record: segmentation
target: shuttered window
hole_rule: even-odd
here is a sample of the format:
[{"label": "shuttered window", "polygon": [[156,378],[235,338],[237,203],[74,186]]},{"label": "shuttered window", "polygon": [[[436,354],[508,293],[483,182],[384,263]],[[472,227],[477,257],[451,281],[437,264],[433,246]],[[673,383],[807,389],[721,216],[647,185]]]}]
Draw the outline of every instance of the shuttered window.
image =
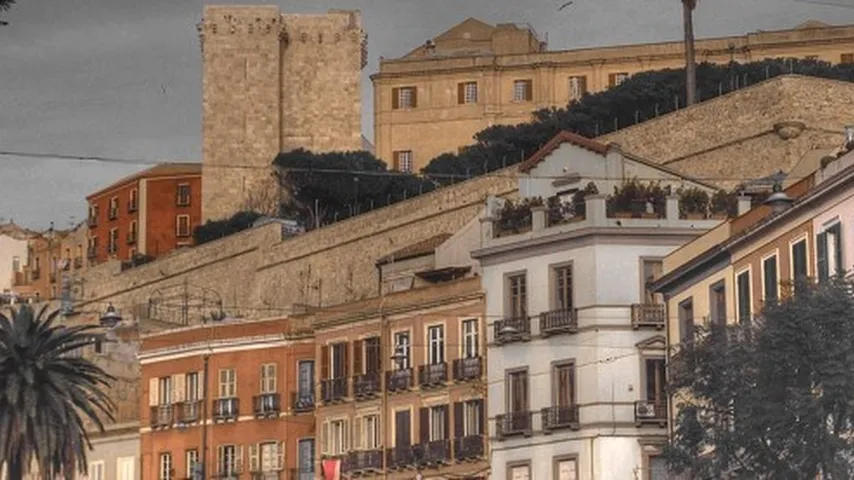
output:
[{"label": "shuttered window", "polygon": [[563,407],[569,407],[575,404],[575,365],[571,363],[556,364],[553,368],[553,402],[554,406]]},{"label": "shuttered window", "polygon": [[509,386],[508,393],[508,406],[509,413],[523,412],[528,411],[529,400],[528,395],[528,371],[511,372],[508,376],[508,382]]},{"label": "shuttered window", "polygon": [[792,244],[791,249],[792,272],[792,276],[794,280],[802,279],[808,277],[808,271],[807,240],[804,239]]},{"label": "shuttered window", "polygon": [[474,104],[478,102],[478,86],[477,82],[464,82],[458,84],[458,104]]},{"label": "shuttered window", "polygon": [[777,256],[773,255],[762,260],[763,272],[763,290],[764,300],[767,302],[772,302],[778,300],[778,292],[779,290],[777,264]]},{"label": "shuttered window", "polygon": [[392,109],[405,109],[417,107],[418,102],[417,99],[417,87],[408,86],[404,87],[392,88]]},{"label": "shuttered window", "polygon": [[751,300],[752,302],[751,288],[750,271],[744,271],[736,276],[737,289],[738,311],[738,321],[742,323],[751,321],[752,309]]}]

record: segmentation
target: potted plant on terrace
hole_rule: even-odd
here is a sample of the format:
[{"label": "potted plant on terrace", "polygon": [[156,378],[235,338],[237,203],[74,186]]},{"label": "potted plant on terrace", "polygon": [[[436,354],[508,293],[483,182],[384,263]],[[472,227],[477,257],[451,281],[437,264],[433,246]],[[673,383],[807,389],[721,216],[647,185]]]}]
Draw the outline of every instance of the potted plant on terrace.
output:
[{"label": "potted plant on terrace", "polygon": [[507,200],[500,212],[500,216],[495,225],[495,236],[498,237],[526,232],[531,230],[532,224],[531,207],[536,206],[543,205],[542,199],[538,198],[526,198],[515,201]]},{"label": "potted plant on terrace", "polygon": [[680,215],[692,220],[703,219],[707,217],[708,213],[710,198],[706,191],[697,187],[691,187],[687,188],[680,188],[677,192],[679,197]]},{"label": "potted plant on terrace", "polygon": [[665,207],[666,189],[660,186],[659,182],[644,184],[633,178],[632,180],[626,181],[618,187],[614,186],[614,193],[607,199],[609,214],[617,218],[659,218],[662,214]]},{"label": "potted plant on terrace", "polygon": [[726,190],[720,189],[712,195],[710,203],[711,218],[721,220],[737,216],[737,198],[735,192],[727,192]]}]

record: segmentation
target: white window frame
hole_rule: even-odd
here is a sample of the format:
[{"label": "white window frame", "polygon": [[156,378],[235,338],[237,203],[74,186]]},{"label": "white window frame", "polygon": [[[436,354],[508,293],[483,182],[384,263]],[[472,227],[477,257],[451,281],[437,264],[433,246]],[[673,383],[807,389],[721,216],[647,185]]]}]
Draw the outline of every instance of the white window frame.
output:
[{"label": "white window frame", "polygon": [[532,81],[527,79],[515,79],[513,86],[513,98],[514,102],[525,102],[530,101],[527,99],[528,87],[530,84],[532,89],[533,87]]},{"label": "white window frame", "polygon": [[614,72],[614,87],[618,86],[625,82],[625,81],[629,79],[630,75],[626,72]]},{"label": "white window frame", "polygon": [[329,420],[328,444],[326,447],[329,455],[341,455],[348,452],[348,448],[346,440],[347,434],[347,419],[341,418]]},{"label": "white window frame", "polygon": [[113,254],[117,252],[118,248],[118,228],[110,228],[109,235],[109,246],[108,244],[109,253]]},{"label": "white window frame", "polygon": [[[412,335],[410,330],[401,330],[393,333],[392,337],[393,339],[392,351],[396,353],[398,348],[403,346],[402,351],[406,358],[398,368],[397,364],[393,365],[393,369],[395,370],[399,368],[403,369],[411,368],[411,359]],[[399,341],[405,338],[406,342],[402,343]]]},{"label": "white window frame", "polygon": [[480,330],[479,332],[480,323],[478,318],[468,318],[462,320],[460,324],[460,337],[462,338],[460,354],[461,358],[476,358],[480,357]]},{"label": "white window frame", "polygon": [[433,442],[448,439],[449,437],[446,427],[449,413],[447,405],[434,405],[429,407],[428,417],[429,423],[429,441]]},{"label": "white window frame", "polygon": [[89,462],[87,480],[105,480],[105,462],[101,460],[96,461]]},{"label": "white window frame", "polygon": [[188,478],[194,478],[194,470],[193,468],[195,464],[199,463],[199,450],[194,448],[192,449],[187,449],[185,452],[185,473]]},{"label": "white window frame", "polygon": [[760,261],[761,273],[761,297],[763,301],[767,301],[766,294],[766,286],[767,282],[765,270],[765,262],[773,256],[775,260],[775,266],[777,278],[776,277],[777,287],[777,299],[779,300],[781,295],[780,276],[780,269],[779,252],[777,249],[763,256]]},{"label": "white window frame", "polygon": [[791,240],[788,245],[789,267],[790,280],[794,282],[795,279],[794,274],[794,246],[799,243],[804,241],[806,257],[805,259],[806,273],[807,277],[813,276],[813,270],[811,265],[809,251],[810,243],[809,235],[805,234]]},{"label": "white window frame", "polygon": [[[838,272],[845,271],[841,265],[836,265],[836,256],[837,258],[835,235],[830,230],[830,229],[839,225],[842,230],[842,221],[837,217],[823,224],[821,233],[825,233],[826,247],[826,259],[828,276],[831,278],[838,274]],[[838,242],[843,251],[839,253],[843,258],[843,262],[845,261],[844,256],[844,238],[839,238]]]},{"label": "white window frame", "polygon": [[[507,480],[531,480],[531,464],[526,464],[524,465],[514,465],[509,468],[509,477]],[[521,475],[517,477],[516,473],[518,469],[523,471]]]},{"label": "white window frame", "polygon": [[463,436],[483,435],[485,433],[481,431],[480,426],[481,419],[484,406],[482,401],[470,400],[463,402]]},{"label": "white window frame", "polygon": [[445,345],[445,327],[444,323],[427,325],[427,360],[429,365],[440,364],[446,362]]},{"label": "white window frame", "polygon": [[583,93],[581,83],[581,79],[585,77],[579,75],[575,75],[573,76],[569,76],[568,79],[569,101],[582,99]]},{"label": "white window frame", "polygon": [[[217,452],[217,461],[218,473],[221,475],[237,476],[240,464],[239,457],[242,453],[237,445],[231,444],[218,445]],[[230,458],[230,462],[226,460]]]},{"label": "white window frame", "polygon": [[336,366],[338,363],[336,360],[336,356],[339,346],[344,349],[345,353],[343,355],[346,361],[346,350],[349,348],[347,342],[341,341],[336,341],[329,344],[328,353],[329,351],[329,371],[331,379],[343,378],[347,376],[348,365],[343,365],[343,371],[336,371]]},{"label": "white window frame", "polygon": [[200,387],[201,377],[200,372],[188,372],[185,376],[185,390],[184,390],[187,402],[192,402],[201,400],[200,398]]},{"label": "white window frame", "polygon": [[277,389],[277,363],[266,363],[261,365],[260,382],[259,380],[261,394],[269,394],[276,393]]},{"label": "white window frame", "polygon": [[[177,206],[189,206],[191,202],[192,193],[190,184],[185,182],[177,185],[176,190],[176,202]],[[185,198],[181,195],[182,189],[186,187],[187,194]],[[182,200],[186,199],[186,201]]]},{"label": "white window frame", "polygon": [[118,196],[110,197],[109,204],[109,219],[117,219],[119,212],[119,200]]},{"label": "white window frame", "polygon": [[220,399],[234,398],[237,396],[236,387],[236,370],[233,368],[225,368],[219,370],[218,377],[218,391]]},{"label": "white window frame", "polygon": [[[176,236],[181,237],[189,237],[191,234],[191,230],[190,215],[186,214],[180,214],[176,216]],[[186,226],[186,230],[182,230],[182,220],[185,220]]]},{"label": "white window frame", "polygon": [[164,377],[159,377],[158,382],[158,405],[163,406],[172,404],[173,397],[173,393],[172,376],[166,376]]},{"label": "white window frame", "polygon": [[414,95],[416,87],[408,86],[404,87],[399,87],[397,91],[398,95],[398,109],[407,109],[414,108],[412,102]]},{"label": "white window frame", "polygon": [[162,452],[159,456],[159,480],[172,480],[173,476],[173,461],[171,452]]},{"label": "white window frame", "polygon": [[735,319],[737,323],[741,321],[740,313],[741,311],[741,305],[739,281],[740,276],[746,273],[748,274],[748,288],[750,308],[749,320],[753,320],[753,278],[751,265],[742,269],[735,273],[734,279],[735,309]]},{"label": "white window frame", "polygon": [[464,104],[474,104],[478,103],[478,83],[475,81],[463,82],[463,98]]},{"label": "white window frame", "polygon": [[380,433],[381,433],[380,426],[380,418],[378,414],[369,414],[362,417],[363,445],[365,450],[375,450],[379,449],[381,444]]}]

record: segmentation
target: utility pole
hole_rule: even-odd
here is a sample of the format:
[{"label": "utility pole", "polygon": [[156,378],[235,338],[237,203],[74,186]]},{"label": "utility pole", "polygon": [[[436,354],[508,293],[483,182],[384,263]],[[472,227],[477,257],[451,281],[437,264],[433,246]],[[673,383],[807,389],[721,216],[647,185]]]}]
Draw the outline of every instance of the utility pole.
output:
[{"label": "utility pole", "polygon": [[683,9],[683,21],[686,69],[686,106],[690,106],[696,104],[696,94],[697,84],[696,71],[695,48],[693,25],[693,12],[697,4],[697,0],[681,0]]}]

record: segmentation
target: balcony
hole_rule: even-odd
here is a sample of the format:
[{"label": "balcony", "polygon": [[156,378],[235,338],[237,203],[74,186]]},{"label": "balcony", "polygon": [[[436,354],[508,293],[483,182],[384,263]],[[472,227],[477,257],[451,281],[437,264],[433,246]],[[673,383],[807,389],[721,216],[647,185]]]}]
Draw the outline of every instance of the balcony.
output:
[{"label": "balcony", "polygon": [[386,383],[388,392],[392,392],[405,391],[411,389],[413,386],[413,376],[411,367],[387,372]]},{"label": "balcony", "polygon": [[265,393],[253,397],[253,411],[256,418],[277,418],[281,410],[280,394],[276,393]]},{"label": "balcony", "polygon": [[447,363],[443,362],[439,363],[419,366],[419,384],[422,389],[433,388],[439,388],[445,385],[448,379]]},{"label": "balcony", "polygon": [[152,406],[150,412],[151,428],[161,428],[170,427],[173,423],[173,409],[172,405],[160,405],[156,406]]},{"label": "balcony", "polygon": [[455,359],[453,363],[453,377],[455,381],[462,382],[480,379],[483,374],[483,363],[481,357],[473,357],[469,358]]},{"label": "balcony", "polygon": [[372,372],[354,377],[354,396],[358,399],[374,398],[381,390],[381,374],[378,372]]},{"label": "balcony", "polygon": [[74,269],[78,269],[82,268],[83,264],[83,258],[80,256],[76,256],[73,261],[73,265]]},{"label": "balcony", "polygon": [[314,469],[290,469],[288,473],[288,480],[315,480],[315,473]]},{"label": "balcony", "polygon": [[526,316],[524,317],[516,317],[506,318],[502,320],[497,320],[494,324],[494,337],[497,343],[507,343],[530,340],[531,331],[530,318]]},{"label": "balcony", "polygon": [[350,452],[347,463],[348,463],[348,472],[354,473],[371,472],[380,472],[383,468],[383,460],[382,455],[383,453],[381,449],[372,449],[370,450]]},{"label": "balcony", "polygon": [[314,391],[302,391],[300,392],[293,392],[292,395],[291,404],[294,412],[299,413],[310,412],[314,410],[315,406]]},{"label": "balcony", "polygon": [[213,401],[213,418],[214,422],[221,422],[236,421],[239,414],[239,399],[232,397],[230,398],[221,398]]},{"label": "balcony", "polygon": [[578,323],[577,316],[574,310],[570,309],[559,309],[541,313],[539,317],[540,327],[540,331],[543,337],[547,337],[552,335],[578,333]]},{"label": "balcony", "polygon": [[664,428],[667,424],[668,409],[666,400],[662,399],[655,401],[649,401],[643,400],[635,402],[634,409],[635,425],[639,427],[645,424],[656,424],[660,427]]},{"label": "balcony", "polygon": [[331,403],[343,401],[347,397],[348,391],[348,377],[338,377],[340,378],[335,378],[323,380],[321,386],[322,401],[325,403]]},{"label": "balcony", "polygon": [[456,461],[461,461],[474,460],[484,458],[485,454],[485,440],[483,435],[470,435],[454,439],[454,453]]},{"label": "balcony", "polygon": [[552,430],[565,429],[577,430],[579,427],[579,409],[577,405],[570,405],[568,406],[555,406],[542,408],[541,415],[544,433],[549,434]]},{"label": "balcony", "polygon": [[416,458],[419,462],[420,465],[424,465],[436,467],[449,463],[451,459],[451,443],[449,439],[431,441],[425,444],[421,444],[417,450],[416,448],[416,454],[421,452],[421,459]]},{"label": "balcony", "polygon": [[401,446],[398,446],[387,449],[386,456],[387,454],[387,467],[390,469],[401,469],[415,466],[415,457],[413,447],[408,445]]},{"label": "balcony", "polygon": [[284,480],[280,472],[276,471],[266,471],[264,472],[250,472],[250,480]]},{"label": "balcony", "polygon": [[631,309],[632,317],[632,326],[635,330],[644,327],[652,327],[660,330],[664,328],[666,324],[665,304],[634,304]]},{"label": "balcony", "polygon": [[41,273],[40,269],[33,269],[31,272],[31,277],[33,281],[40,279],[41,275]]},{"label": "balcony", "polygon": [[201,417],[200,412],[201,406],[201,402],[197,400],[191,400],[178,404],[178,421],[185,424],[198,422]]},{"label": "balcony", "polygon": [[517,412],[512,412],[505,414],[496,415],[496,433],[499,439],[510,436],[520,435],[529,436],[533,435],[532,411],[521,411]]}]

